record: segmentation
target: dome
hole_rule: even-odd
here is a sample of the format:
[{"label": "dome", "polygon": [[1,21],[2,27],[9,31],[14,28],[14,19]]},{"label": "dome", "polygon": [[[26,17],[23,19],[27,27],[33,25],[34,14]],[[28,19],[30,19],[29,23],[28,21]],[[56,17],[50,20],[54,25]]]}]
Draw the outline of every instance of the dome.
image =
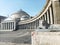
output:
[{"label": "dome", "polygon": [[19,19],[22,20],[26,20],[30,18],[27,16],[23,16]]},{"label": "dome", "polygon": [[30,18],[30,17],[25,11],[21,10],[17,12],[12,14],[11,17],[11,18],[15,20],[16,19],[24,17],[26,17]]}]

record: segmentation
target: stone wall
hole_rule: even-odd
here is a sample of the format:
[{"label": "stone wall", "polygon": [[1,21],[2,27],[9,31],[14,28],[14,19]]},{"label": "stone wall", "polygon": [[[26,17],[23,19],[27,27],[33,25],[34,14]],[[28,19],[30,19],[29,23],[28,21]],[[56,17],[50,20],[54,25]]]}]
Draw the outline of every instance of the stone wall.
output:
[{"label": "stone wall", "polygon": [[60,32],[34,32],[36,31],[32,32],[32,45],[60,45]]}]

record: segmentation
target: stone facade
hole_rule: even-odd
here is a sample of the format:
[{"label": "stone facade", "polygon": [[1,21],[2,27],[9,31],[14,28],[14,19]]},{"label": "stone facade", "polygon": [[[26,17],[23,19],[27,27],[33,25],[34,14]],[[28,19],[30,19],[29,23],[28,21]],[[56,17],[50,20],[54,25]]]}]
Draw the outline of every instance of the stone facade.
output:
[{"label": "stone facade", "polygon": [[[16,21],[17,23],[16,27],[15,27],[16,29],[37,29],[39,26],[42,26],[40,25],[40,20],[43,20],[46,21],[48,24],[60,24],[60,1],[59,0],[47,0],[47,2],[44,8],[41,13],[37,14],[38,15],[32,18],[30,18],[30,16],[23,11],[22,10],[16,13],[12,14],[12,16],[10,17],[10,19],[14,19],[12,20],[13,21],[13,20],[18,20],[18,21]],[[20,12],[22,15],[20,15]],[[5,19],[8,20],[8,19]],[[1,27],[2,27],[2,24]],[[22,16],[22,15],[24,15]]]},{"label": "stone facade", "polygon": [[32,35],[32,45],[60,45],[60,32],[33,32]]},{"label": "stone facade", "polygon": [[59,0],[53,0],[52,3],[54,16],[54,23],[56,24],[60,24],[60,4]]}]

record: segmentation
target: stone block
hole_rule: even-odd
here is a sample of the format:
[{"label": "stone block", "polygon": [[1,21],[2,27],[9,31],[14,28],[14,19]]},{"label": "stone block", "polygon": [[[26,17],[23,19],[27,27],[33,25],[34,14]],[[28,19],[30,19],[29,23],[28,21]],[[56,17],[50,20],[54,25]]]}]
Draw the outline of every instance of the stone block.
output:
[{"label": "stone block", "polygon": [[60,45],[60,32],[33,32],[32,39],[32,45]]}]

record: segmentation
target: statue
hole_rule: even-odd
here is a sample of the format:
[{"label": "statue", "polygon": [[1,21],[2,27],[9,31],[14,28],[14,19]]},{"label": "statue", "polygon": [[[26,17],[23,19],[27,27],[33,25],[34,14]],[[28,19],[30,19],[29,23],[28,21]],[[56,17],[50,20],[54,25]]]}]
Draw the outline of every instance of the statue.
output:
[{"label": "statue", "polygon": [[39,25],[39,27],[37,28],[42,29],[49,29],[47,28],[51,25],[46,22],[48,21],[42,20],[38,21],[40,22]]}]

